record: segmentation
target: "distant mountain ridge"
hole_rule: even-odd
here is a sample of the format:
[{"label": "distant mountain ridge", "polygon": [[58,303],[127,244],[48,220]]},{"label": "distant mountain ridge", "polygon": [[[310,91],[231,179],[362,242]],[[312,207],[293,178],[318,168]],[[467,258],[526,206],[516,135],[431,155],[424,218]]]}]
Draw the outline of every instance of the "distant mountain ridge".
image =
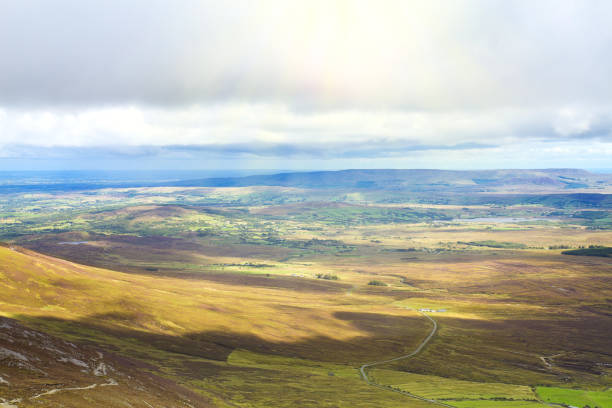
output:
[{"label": "distant mountain ridge", "polygon": [[601,189],[612,186],[612,175],[591,173],[587,171],[578,169],[499,170],[446,170],[412,169],[403,170],[387,169],[354,169],[352,170],[285,173],[239,177],[211,178],[194,180],[188,180],[172,183],[173,186],[210,187],[280,186],[285,187],[308,188],[387,189],[397,189],[413,191],[439,191],[451,189],[461,191],[493,191],[514,186],[530,189],[542,190]]},{"label": "distant mountain ridge", "polygon": [[167,187],[244,187],[257,186],[280,187],[327,190],[337,189],[344,190],[392,190],[405,192],[440,193],[493,193],[506,192],[530,194],[535,193],[549,194],[588,193],[612,194],[612,174],[592,173],[582,169],[484,170],[390,169],[350,169],[334,171],[283,172],[274,174],[263,174],[244,176],[215,177],[181,180],[120,180],[114,179],[104,180],[73,177],[69,180],[59,180],[55,182],[41,180],[0,184],[0,194],[32,192],[58,192],[96,190],[110,188]]}]

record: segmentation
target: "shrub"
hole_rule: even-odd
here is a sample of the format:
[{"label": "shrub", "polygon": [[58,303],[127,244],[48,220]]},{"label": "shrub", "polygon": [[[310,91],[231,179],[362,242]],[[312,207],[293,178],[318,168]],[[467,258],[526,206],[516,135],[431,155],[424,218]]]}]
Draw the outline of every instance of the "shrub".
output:
[{"label": "shrub", "polygon": [[338,277],[335,275],[329,274],[325,274],[320,273],[316,274],[316,276],[318,279],[332,280],[338,280]]}]

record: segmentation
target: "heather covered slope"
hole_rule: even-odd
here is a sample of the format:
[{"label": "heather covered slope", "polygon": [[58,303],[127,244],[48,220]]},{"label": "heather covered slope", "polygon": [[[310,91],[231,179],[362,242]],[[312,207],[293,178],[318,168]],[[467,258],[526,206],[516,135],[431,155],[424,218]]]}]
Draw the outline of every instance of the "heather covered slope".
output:
[{"label": "heather covered slope", "polygon": [[[242,401],[251,406],[294,406],[303,400],[317,401],[322,392],[331,405],[324,406],[366,407],[381,401],[390,407],[405,406],[405,398],[370,387],[361,381],[355,366],[362,361],[403,352],[404,348],[418,343],[428,326],[416,313],[381,304],[368,306],[366,314],[359,298],[346,303],[340,295],[347,287],[341,284],[317,285],[300,289],[300,278],[271,277],[265,287],[255,287],[241,280],[216,282],[208,280],[168,278],[128,274],[80,265],[17,248],[0,247],[2,312],[39,331],[56,335],[74,344],[91,344],[105,356],[111,352],[137,362],[145,377],[155,375],[180,383],[204,397],[201,403],[192,397],[192,406],[236,406],[230,401]],[[0,366],[0,375],[11,383],[2,385],[6,401],[21,399],[17,406],[27,406],[30,396],[59,387],[78,388],[111,381],[105,377],[95,382],[84,376],[75,382],[71,370],[53,383],[44,383],[34,390],[9,367]],[[69,356],[92,368],[98,363],[96,351]],[[33,342],[34,351],[24,347],[14,351],[28,356],[45,345]],[[298,388],[270,394],[274,387],[284,387],[287,383],[298,384]],[[114,406],[93,399],[92,406]],[[258,397],[252,402],[244,396],[256,392]],[[420,407],[428,405],[415,400],[410,406]],[[111,378],[121,384],[122,377],[117,374]],[[167,400],[162,406],[181,406]],[[78,407],[80,403],[66,402],[67,406]],[[60,365],[55,372],[60,373],[65,367]],[[330,380],[330,371],[338,374]],[[345,395],[347,389],[353,390],[353,394]],[[112,360],[103,360],[114,367]],[[40,334],[41,341],[48,335]]]},{"label": "heather covered slope", "polygon": [[[0,248],[0,312],[28,329],[101,352],[114,368],[113,355],[130,360],[144,374],[166,379],[201,395],[214,406],[261,408],[276,407],[346,408],[427,406],[427,402],[366,384],[359,375],[360,365],[408,354],[431,332],[431,323],[417,311],[430,309],[440,328],[421,353],[411,358],[371,368],[369,374],[374,381],[457,407],[518,408],[543,406],[534,385],[599,393],[610,387],[610,264],[607,257],[564,255],[563,250],[611,246],[610,211],[604,194],[524,194],[464,194],[463,199],[529,199],[551,201],[502,205],[489,202],[464,205],[405,202],[414,195],[397,191],[324,189],[310,190],[287,187],[166,187],[134,189],[106,189],[76,193],[8,194],[0,205],[3,217],[0,231],[7,245]],[[86,381],[74,382],[67,371],[66,388],[119,389],[105,378],[83,376]],[[93,368],[98,353],[72,357]],[[28,398],[27,390],[7,376],[11,389]],[[45,396],[73,395],[57,392]],[[96,400],[92,406],[108,406]]]},{"label": "heather covered slope", "polygon": [[[209,399],[160,376],[159,370],[155,366],[117,354],[112,346],[106,343],[104,348],[97,344],[88,342],[81,336],[59,331],[61,338],[51,335],[39,324],[40,331],[27,327],[16,320],[0,316],[0,402],[0,406],[19,407],[41,406],[50,407],[77,407],[86,406],[123,407],[127,406],[140,407],[157,406],[180,407],[215,407]],[[69,321],[96,309],[95,304],[107,302],[112,296],[110,292],[105,298],[104,291],[112,291],[112,285],[104,284],[102,271],[85,268],[72,263],[30,253],[21,253],[13,248],[0,247],[0,308],[2,314],[17,317],[23,322],[32,324],[35,320],[48,321],[53,316]]]},{"label": "heather covered slope", "polygon": [[[197,271],[169,276],[168,271],[124,273],[77,264],[19,248],[0,247],[2,311],[28,327],[61,338],[56,348],[64,353],[64,339],[85,350],[70,357],[96,368],[101,351],[105,363],[124,373],[127,369],[115,363],[114,356],[128,357],[143,375],[162,376],[208,398],[215,406],[264,407],[371,407],[422,407],[428,403],[369,386],[361,380],[357,369],[362,363],[391,358],[412,351],[432,328],[415,310],[421,307],[447,310],[434,316],[441,328],[422,353],[412,359],[373,369],[370,375],[378,382],[444,401],[454,406],[535,407],[542,405],[529,385],[542,384],[600,390],[608,386],[609,341],[603,329],[611,323],[605,305],[609,292],[609,266],[603,258],[570,257],[543,250],[483,248],[438,254],[420,250],[373,252],[373,246],[360,246],[361,257],[339,257],[317,254],[288,267],[296,277],[270,265],[260,269],[245,263],[238,270],[213,273]],[[68,371],[61,384],[44,384],[39,393],[59,387],[97,389],[111,379],[89,375],[76,382]],[[19,385],[19,377],[0,367],[1,376],[11,383],[11,400],[29,397],[32,389]],[[487,236],[503,235],[507,241],[523,236],[512,231],[454,231],[484,241]],[[380,238],[391,244],[404,229],[390,227]],[[339,276],[339,281],[319,280],[310,275],[316,270]],[[49,395],[59,398],[82,394],[77,390]],[[138,242],[143,252],[153,248],[151,239]],[[591,232],[589,238],[609,239],[608,232]],[[79,365],[58,362],[60,368],[87,369]],[[121,257],[134,255],[118,247],[113,252]],[[387,286],[367,285],[373,277]],[[555,233],[541,230],[531,239],[543,240],[542,233]],[[432,239],[439,240],[449,231],[439,231]],[[93,406],[112,406],[92,398]],[[27,356],[29,349],[12,350]],[[120,375],[109,377],[121,384]]]},{"label": "heather covered slope", "polygon": [[0,407],[74,407],[89,406],[122,407],[129,406],[136,407],[159,406],[184,407],[213,407],[210,401],[171,381],[160,377],[149,372],[153,367],[134,360],[130,360],[94,346],[77,344],[25,327],[12,319],[0,317]]}]

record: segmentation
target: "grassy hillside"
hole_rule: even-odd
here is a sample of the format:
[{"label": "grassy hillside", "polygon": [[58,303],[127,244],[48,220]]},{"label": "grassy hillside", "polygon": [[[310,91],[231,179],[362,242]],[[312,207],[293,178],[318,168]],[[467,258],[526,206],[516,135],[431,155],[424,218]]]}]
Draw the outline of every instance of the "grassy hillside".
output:
[{"label": "grassy hillside", "polygon": [[[140,276],[87,267],[25,251],[0,247],[2,304],[2,312],[44,332],[56,334],[75,342],[94,342],[104,348],[149,362],[149,370],[187,385],[214,400],[218,392],[239,401],[253,383],[262,388],[261,399],[250,403],[265,406],[271,390],[266,385],[272,375],[294,382],[298,388],[285,394],[285,401],[275,406],[292,406],[304,399],[315,401],[320,392],[329,393],[330,404],[345,406],[370,406],[376,401],[386,401],[391,407],[401,403],[402,398],[371,390],[361,381],[353,364],[383,355],[390,356],[412,346],[426,329],[426,324],[415,313],[383,305],[372,305],[365,314],[358,298],[347,301],[338,295],[343,288],[330,282],[303,292],[294,292],[282,283],[275,289],[275,278],[270,278],[270,288],[252,288],[246,292],[241,284]],[[287,365],[239,363],[228,358],[239,349],[267,354],[290,358]],[[329,366],[318,371],[321,380],[300,368],[301,364],[321,366]],[[342,396],[340,391],[349,388],[356,391],[353,397]],[[347,374],[335,376],[329,385],[329,372],[338,370]],[[384,339],[393,347],[383,347],[379,339]]]},{"label": "grassy hillside", "polygon": [[[181,187],[109,188],[89,191],[5,194],[0,202],[0,234],[7,243],[0,247],[0,313],[9,319],[13,331],[1,347],[44,362],[54,381],[44,376],[31,383],[31,371],[14,365],[20,358],[0,358],[0,391],[0,403],[25,406],[82,406],[85,399],[92,406],[177,406],[262,407],[425,407],[433,404],[398,392],[402,390],[456,407],[543,407],[543,394],[532,391],[534,386],[577,390],[582,402],[610,387],[610,337],[605,329],[612,324],[610,264],[605,257],[566,256],[561,251],[612,245],[604,194],[573,194],[411,193],[407,190],[349,189],[306,189],[291,187],[252,187]],[[429,310],[439,329],[422,351],[413,357],[368,368],[368,376],[384,388],[370,386],[360,377],[359,366],[411,353],[430,332],[433,324],[418,311]],[[20,338],[20,330],[35,330],[63,353],[66,340],[78,348],[73,357],[47,353],[38,342],[19,343],[19,351],[10,348]],[[96,376],[100,352],[119,373]],[[469,204],[429,202],[443,196],[451,200],[476,200]],[[102,399],[107,389],[120,390],[113,401]],[[61,359],[74,357],[88,367],[72,364]],[[547,177],[570,176],[550,171]]]},{"label": "grassy hillside", "polygon": [[[448,380],[448,394],[435,394],[456,406],[469,406],[466,390],[481,390],[476,401],[487,401],[489,407],[515,406],[499,399],[509,397],[499,391],[483,392],[507,383],[509,388],[540,384],[603,387],[607,377],[601,375],[609,339],[600,331],[608,288],[602,283],[609,265],[582,264],[579,257],[556,258],[543,252],[507,253],[502,259],[487,253],[438,254],[416,251],[417,259],[407,263],[405,252],[386,252],[376,256],[335,259],[313,254],[304,266],[297,263],[285,266],[290,274],[277,267],[254,268],[247,274],[229,265],[224,273],[186,272],[172,276],[168,269],[152,272],[124,273],[76,264],[16,248],[0,248],[3,313],[29,326],[76,343],[94,343],[101,349],[149,363],[148,370],[190,388],[221,407],[225,403],[241,406],[371,406],[376,403],[391,406],[419,406],[422,402],[369,387],[359,377],[357,367],[362,363],[397,356],[413,348],[429,332],[428,322],[413,311],[421,307],[449,310],[436,316],[441,328],[433,343],[418,357],[383,368],[389,375],[372,374],[379,381],[396,387],[398,377],[405,388],[429,396],[422,384]],[[340,277],[338,281],[317,280],[310,272],[323,271]],[[373,276],[388,283],[385,288],[367,285]],[[536,404],[531,396],[520,396],[515,405]],[[270,260],[250,256],[252,265],[270,264]],[[138,244],[151,250],[155,239]],[[80,253],[81,246],[60,245]],[[575,259],[570,268],[563,259]]]}]

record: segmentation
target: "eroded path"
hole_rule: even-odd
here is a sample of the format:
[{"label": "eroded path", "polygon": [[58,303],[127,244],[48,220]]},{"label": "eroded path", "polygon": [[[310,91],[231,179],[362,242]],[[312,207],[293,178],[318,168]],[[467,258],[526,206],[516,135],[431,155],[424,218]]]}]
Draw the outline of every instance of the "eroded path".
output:
[{"label": "eroded path", "polygon": [[406,395],[410,397],[435,404],[442,406],[453,408],[453,406],[439,401],[423,397],[389,386],[380,384],[370,380],[366,373],[366,369],[375,366],[393,362],[413,357],[422,351],[422,350],[432,338],[436,332],[438,327],[436,321],[432,317],[422,312],[420,313],[433,323],[433,328],[429,334],[419,345],[415,350],[408,354],[400,356],[395,358],[364,364],[359,368],[360,373],[362,378],[370,385],[383,389]]},{"label": "eroded path", "polygon": [[107,383],[101,383],[103,384],[95,383],[88,386],[80,387],[72,387],[52,389],[28,398],[29,400],[37,399],[46,395],[51,395],[63,391],[70,391],[89,390],[98,387],[112,386],[116,386],[119,384],[111,378]]}]

